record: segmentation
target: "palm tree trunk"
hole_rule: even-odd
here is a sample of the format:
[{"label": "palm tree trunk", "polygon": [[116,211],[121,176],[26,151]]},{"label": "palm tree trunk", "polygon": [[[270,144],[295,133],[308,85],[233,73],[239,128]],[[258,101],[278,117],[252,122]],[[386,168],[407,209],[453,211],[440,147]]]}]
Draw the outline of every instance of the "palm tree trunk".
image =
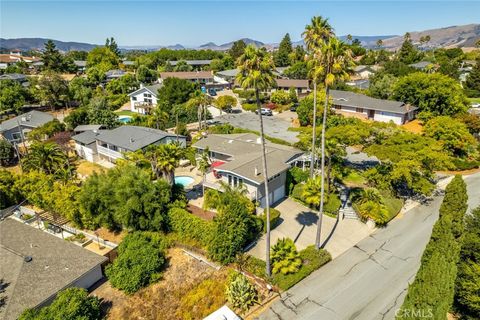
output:
[{"label": "palm tree trunk", "polygon": [[206,105],[204,105],[203,108],[204,124],[204,128],[207,128],[207,110],[208,110]]},{"label": "palm tree trunk", "polygon": [[270,277],[270,215],[270,203],[269,198],[268,177],[267,168],[266,153],[264,133],[263,118],[261,111],[261,105],[259,95],[259,91],[256,87],[255,92],[259,119],[260,121],[260,135],[262,151],[262,160],[264,179],[265,191],[264,198],[265,196],[266,212],[266,219],[267,223],[266,228],[266,273],[267,277]]},{"label": "palm tree trunk", "polygon": [[321,194],[320,203],[319,218],[317,221],[317,232],[315,245],[317,249],[320,249],[320,242],[322,222],[323,214],[324,199],[324,195],[325,189],[324,191],[325,171],[324,169],[325,165],[325,133],[327,113],[329,96],[329,89],[327,83],[325,87],[326,93],[325,102],[324,106],[323,115],[322,131],[321,142]]},{"label": "palm tree trunk", "polygon": [[310,178],[313,178],[314,176],[315,153],[316,132],[316,123],[317,103],[317,86],[316,79],[314,79],[314,84],[313,91],[314,89],[313,104],[313,121],[312,142],[311,153],[310,174]]},{"label": "palm tree trunk", "polygon": [[202,127],[201,124],[202,119],[201,112],[201,107],[199,106],[197,110],[198,124],[198,131],[200,131]]}]

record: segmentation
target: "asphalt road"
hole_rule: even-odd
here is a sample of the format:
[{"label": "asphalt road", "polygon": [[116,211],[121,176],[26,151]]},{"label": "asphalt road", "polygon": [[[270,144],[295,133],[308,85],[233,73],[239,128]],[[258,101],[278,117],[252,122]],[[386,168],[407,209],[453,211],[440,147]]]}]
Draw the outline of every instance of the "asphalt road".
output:
[{"label": "asphalt road", "polygon": [[[395,220],[389,224],[387,228],[379,230],[365,239],[282,295],[260,318],[285,320],[290,319],[360,320],[395,319],[395,312],[403,302],[409,282],[413,280],[418,269],[423,251],[430,237],[432,226],[438,218],[438,210],[443,197],[437,197],[427,205],[418,206],[408,212],[401,218]],[[480,205],[480,173],[465,178],[468,188],[470,209]]]},{"label": "asphalt road", "polygon": [[[297,132],[288,131],[288,128],[291,126],[289,121],[276,116],[263,116],[264,127],[264,131],[266,135],[284,140],[291,143],[294,143],[298,141]],[[215,119],[223,123],[229,123],[235,127],[258,131],[260,131],[259,116],[252,112],[245,112],[237,113],[225,114]]]}]

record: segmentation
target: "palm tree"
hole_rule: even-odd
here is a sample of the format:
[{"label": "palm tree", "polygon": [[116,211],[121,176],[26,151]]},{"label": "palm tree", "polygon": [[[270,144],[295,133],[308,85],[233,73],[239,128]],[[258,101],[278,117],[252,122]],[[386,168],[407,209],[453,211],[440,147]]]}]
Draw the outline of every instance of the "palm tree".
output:
[{"label": "palm tree", "polygon": [[154,107],[156,108],[153,108],[151,114],[147,118],[147,126],[151,127],[155,127],[157,129],[164,129],[169,120],[169,116],[168,112],[165,111],[158,107]]},{"label": "palm tree", "polygon": [[59,170],[69,165],[68,157],[60,148],[56,143],[50,142],[48,143],[35,143],[30,147],[30,151],[25,157],[22,162],[22,167],[24,171],[38,170],[43,172],[47,174],[55,174]]},{"label": "palm tree", "polygon": [[313,124],[312,144],[311,153],[310,174],[310,178],[313,178],[314,174],[315,154],[316,128],[317,102],[317,83],[321,75],[321,68],[319,68],[319,62],[321,53],[320,49],[328,39],[334,36],[334,32],[332,26],[328,23],[328,19],[325,19],[320,16],[316,16],[311,19],[311,24],[306,26],[303,35],[305,43],[309,52],[309,56],[310,76],[313,82],[314,99],[313,104]]},{"label": "palm tree", "polygon": [[155,155],[157,156],[156,168],[161,171],[163,177],[167,180],[170,185],[173,185],[174,181],[174,172],[177,167],[182,156],[182,150],[178,144],[174,143],[170,143],[168,144],[163,144],[158,146],[155,151]]},{"label": "palm tree", "polygon": [[202,120],[204,121],[204,125],[203,128],[206,128],[207,106],[211,104],[212,102],[212,98],[206,94],[202,92],[199,92],[187,102],[187,106],[193,106],[197,108],[198,126],[198,128],[199,132],[202,128]]},{"label": "palm tree", "polygon": [[325,160],[325,135],[327,115],[329,104],[329,88],[335,81],[347,79],[353,67],[353,60],[351,51],[346,44],[334,37],[332,37],[320,49],[322,53],[320,56],[322,60],[320,64],[319,72],[323,75],[325,90],[325,98],[323,114],[321,144],[321,173],[322,177],[321,181],[320,214],[317,225],[316,247],[320,249],[320,238],[324,200]]},{"label": "palm tree", "polygon": [[[249,45],[245,50],[244,54],[238,58],[237,62],[239,71],[236,81],[245,89],[250,88],[254,89],[260,124],[260,136],[262,152],[262,157],[263,171],[265,190],[264,196],[265,200],[266,216],[266,221],[270,221],[270,206],[269,199],[268,176],[266,156],[264,130],[262,113],[261,113],[260,90],[265,90],[275,85],[273,73],[274,65],[272,57],[267,53],[265,49],[257,49],[254,45]],[[266,274],[270,277],[270,224],[267,222],[266,243]]]},{"label": "palm tree", "polygon": [[208,147],[201,155],[200,159],[197,162],[197,166],[203,176],[203,180],[202,187],[204,184],[206,179],[206,175],[211,165],[211,161],[209,156],[209,152]]}]

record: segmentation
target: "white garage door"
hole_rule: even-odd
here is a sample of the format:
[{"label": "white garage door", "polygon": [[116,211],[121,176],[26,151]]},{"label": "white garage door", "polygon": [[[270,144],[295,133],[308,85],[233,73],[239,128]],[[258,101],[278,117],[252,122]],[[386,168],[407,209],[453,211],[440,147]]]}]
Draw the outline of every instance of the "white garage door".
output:
[{"label": "white garage door", "polygon": [[285,188],[286,187],[282,186],[274,190],[273,199],[274,197],[273,201],[274,203],[278,201],[283,199],[285,196]]}]

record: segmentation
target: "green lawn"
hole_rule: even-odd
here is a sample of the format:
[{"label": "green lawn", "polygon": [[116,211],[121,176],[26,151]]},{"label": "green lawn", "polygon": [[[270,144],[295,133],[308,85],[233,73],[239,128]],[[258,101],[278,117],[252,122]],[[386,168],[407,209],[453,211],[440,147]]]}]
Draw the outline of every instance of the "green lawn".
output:
[{"label": "green lawn", "polygon": [[135,115],[140,115],[140,114],[133,112],[129,110],[121,110],[119,111],[115,111],[115,113],[121,116],[123,115],[124,116],[131,116],[133,117]]},{"label": "green lawn", "polygon": [[351,170],[346,176],[342,178],[342,181],[344,185],[358,187],[363,186],[365,185],[367,181],[366,180],[360,173],[360,172],[353,170]]},{"label": "green lawn", "polygon": [[393,219],[400,211],[403,206],[404,202],[404,200],[402,199],[393,197],[390,193],[390,192],[383,190],[379,190],[381,195],[382,195],[385,205],[387,208],[390,216],[389,220]]},{"label": "green lawn", "polygon": [[480,103],[480,97],[476,98],[469,98],[467,99],[471,102],[469,103]]}]

